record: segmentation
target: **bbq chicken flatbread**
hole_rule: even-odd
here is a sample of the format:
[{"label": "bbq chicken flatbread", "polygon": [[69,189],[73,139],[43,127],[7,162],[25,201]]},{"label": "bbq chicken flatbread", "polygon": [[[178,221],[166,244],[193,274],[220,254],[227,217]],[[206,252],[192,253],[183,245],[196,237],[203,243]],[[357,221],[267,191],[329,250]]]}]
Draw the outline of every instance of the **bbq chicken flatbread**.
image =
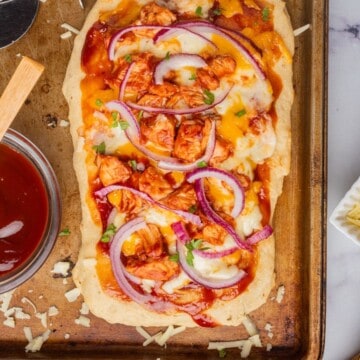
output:
[{"label": "bbq chicken flatbread", "polygon": [[245,315],[265,303],[274,282],[274,239],[271,221],[276,201],[282,190],[283,177],[289,172],[290,152],[290,113],[293,96],[292,73],[293,33],[283,0],[162,1],[98,0],[89,14],[84,26],[76,39],[63,88],[70,110],[71,132],[74,144],[74,164],[79,184],[82,209],[82,244],[73,277],[92,313],[112,323],[148,326],[184,325],[194,326],[239,325]]}]

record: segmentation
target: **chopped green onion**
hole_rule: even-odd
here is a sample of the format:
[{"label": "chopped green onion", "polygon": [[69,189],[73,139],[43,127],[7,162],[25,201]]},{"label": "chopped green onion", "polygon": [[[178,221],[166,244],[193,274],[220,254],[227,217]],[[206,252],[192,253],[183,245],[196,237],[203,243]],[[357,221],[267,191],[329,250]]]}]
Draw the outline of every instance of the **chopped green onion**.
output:
[{"label": "chopped green onion", "polygon": [[101,154],[105,154],[106,147],[105,142],[103,142],[98,145],[94,145],[92,148],[97,152],[95,153]]},{"label": "chopped green onion", "polygon": [[195,11],[195,14],[198,16],[202,16],[202,7],[200,6],[198,6]]},{"label": "chopped green onion", "polygon": [[96,99],[95,104],[97,105],[95,106],[101,107],[103,105],[103,101],[100,99]]},{"label": "chopped green onion", "polygon": [[244,109],[243,109],[239,111],[234,114],[238,117],[241,117],[246,114],[246,110]]},{"label": "chopped green onion", "polygon": [[167,52],[164,59],[167,60],[171,59],[170,58],[170,51],[167,51]]},{"label": "chopped green onion", "polygon": [[227,353],[226,354],[226,350],[224,349],[220,349],[218,350],[219,352],[219,357],[221,358],[225,358]]},{"label": "chopped green onion", "polygon": [[116,231],[116,228],[114,224],[109,224],[107,227],[100,240],[102,241],[100,242],[108,243],[113,235],[115,235]]},{"label": "chopped green onion", "polygon": [[174,254],[169,256],[169,260],[175,262],[179,262],[179,254],[177,253]]},{"label": "chopped green onion", "polygon": [[142,110],[141,109],[138,115],[138,120],[141,120],[143,116],[144,111]]},{"label": "chopped green onion", "polygon": [[191,213],[195,213],[197,210],[197,206],[195,205],[193,205],[189,207],[188,211]]},{"label": "chopped green onion", "polygon": [[133,171],[136,171],[137,169],[137,164],[136,160],[129,160],[128,163],[131,167]]},{"label": "chopped green onion", "polygon": [[129,126],[129,123],[126,121],[120,120],[119,123],[119,125],[122,130],[126,130]]},{"label": "chopped green onion", "polygon": [[204,103],[208,105],[214,104],[213,103],[215,99],[215,97],[213,93],[206,89],[205,91],[204,89]]},{"label": "chopped green onion", "polygon": [[127,54],[124,56],[124,60],[129,63],[133,62],[132,61],[132,55],[131,54]]},{"label": "chopped green onion", "polygon": [[267,21],[269,20],[270,12],[269,8],[268,7],[264,7],[262,11],[262,19],[263,21]]},{"label": "chopped green onion", "polygon": [[205,161],[201,161],[197,163],[197,167],[200,168],[208,167],[207,166],[207,162]]},{"label": "chopped green onion", "polygon": [[190,76],[189,80],[196,80],[196,74],[194,73],[192,73],[191,78]]},{"label": "chopped green onion", "polygon": [[222,9],[221,8],[217,8],[213,10],[213,14],[219,16],[222,14]]},{"label": "chopped green onion", "polygon": [[70,235],[71,232],[70,232],[69,228],[64,228],[63,230],[59,232],[58,236],[66,236]]}]

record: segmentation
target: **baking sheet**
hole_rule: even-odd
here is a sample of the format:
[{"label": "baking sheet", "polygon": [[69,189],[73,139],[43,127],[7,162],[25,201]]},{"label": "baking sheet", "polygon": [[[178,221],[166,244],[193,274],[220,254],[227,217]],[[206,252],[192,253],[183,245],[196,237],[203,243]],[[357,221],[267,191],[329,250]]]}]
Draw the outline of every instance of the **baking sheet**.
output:
[{"label": "baking sheet", "polygon": [[[68,127],[60,126],[67,117],[67,105],[61,93],[61,87],[74,38],[62,40],[59,35],[65,31],[60,25],[65,22],[80,28],[92,1],[88,1],[84,11],[76,0],[50,1],[40,4],[39,14],[29,33],[13,46],[0,51],[1,74],[0,81],[1,93],[20,60],[21,55],[27,55],[44,64],[47,69],[13,124],[13,128],[23,133],[39,146],[52,164],[59,180],[63,205],[62,228],[68,227],[71,231],[70,236],[59,237],[51,256],[36,276],[15,291],[11,306],[20,306],[31,315],[31,320],[18,320],[15,329],[4,326],[0,320],[0,357],[15,358],[56,358],[60,357],[72,359],[87,358],[157,359],[182,359],[186,356],[193,358],[200,355],[202,359],[219,359],[218,352],[205,350],[209,340],[236,340],[249,337],[243,326],[229,327],[189,329],[169,340],[166,350],[154,344],[144,348],[141,344],[143,339],[133,328],[119,325],[111,325],[90,315],[91,328],[75,325],[74,321],[79,315],[82,299],[70,304],[63,294],[74,287],[70,277],[65,285],[62,279],[53,279],[50,270],[57,261],[69,258],[75,263],[80,242],[79,224],[81,220],[78,189],[72,165],[72,144]],[[251,314],[259,330],[263,344],[271,343],[273,348],[269,353],[265,348],[253,348],[250,358],[320,359],[324,342],[325,300],[325,269],[326,249],[325,242],[326,202],[326,112],[327,0],[288,0],[287,5],[295,28],[310,23],[312,28],[296,39],[295,72],[294,79],[296,95],[292,121],[293,139],[291,173],[285,180],[284,192],[279,201],[275,215],[276,255],[276,285],[267,304]],[[35,303],[39,312],[45,312],[51,304],[57,306],[61,314],[48,319],[48,325],[53,331],[39,354],[25,354],[24,349],[26,342],[22,327],[31,326],[34,337],[46,331],[30,306],[20,301],[25,296]],[[285,295],[281,304],[271,299],[280,285],[285,285]],[[239,350],[228,350],[226,359],[239,358]],[[269,338],[264,328],[267,322],[273,325],[273,338]],[[158,329],[149,327],[148,332],[154,334]]]}]

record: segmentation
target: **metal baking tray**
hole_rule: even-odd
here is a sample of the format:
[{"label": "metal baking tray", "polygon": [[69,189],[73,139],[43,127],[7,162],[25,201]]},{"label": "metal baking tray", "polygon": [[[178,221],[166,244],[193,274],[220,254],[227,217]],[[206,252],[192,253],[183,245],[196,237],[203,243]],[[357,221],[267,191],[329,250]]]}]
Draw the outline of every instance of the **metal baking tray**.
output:
[{"label": "metal baking tray", "polygon": [[[80,29],[91,4],[89,0],[84,11],[75,0],[41,2],[36,21],[28,34],[14,45],[0,51],[1,76],[0,81],[0,93],[4,89],[22,55],[30,56],[47,66],[44,74],[14,122],[13,127],[27,136],[41,148],[53,166],[60,184],[63,206],[62,228],[69,227],[72,235],[59,238],[53,252],[41,270],[29,281],[16,290],[11,306],[22,306],[25,311],[32,315],[30,320],[18,320],[15,329],[4,326],[0,320],[0,357],[13,358],[60,358],[68,359],[93,358],[150,359],[183,359],[185,355],[190,358],[219,359],[219,352],[205,350],[209,340],[237,340],[248,336],[243,326],[236,327],[200,328],[190,329],[170,339],[166,350],[157,345],[141,346],[143,339],[132,327],[109,324],[91,315],[91,328],[86,328],[75,324],[73,319],[78,318],[81,300],[70,304],[64,296],[64,292],[74,287],[70,277],[65,285],[62,279],[54,279],[50,272],[55,262],[68,257],[75,263],[80,242],[79,224],[81,220],[78,189],[72,165],[72,144],[68,128],[60,121],[67,118],[67,105],[61,93],[62,82],[72,48],[73,38],[62,40],[60,34],[66,31],[59,26],[65,22]],[[276,284],[268,302],[259,309],[251,314],[259,329],[263,344],[272,343],[272,350],[267,352],[265,348],[253,348],[250,358],[263,359],[319,359],[324,347],[325,311],[326,214],[327,68],[328,0],[288,0],[287,5],[294,28],[310,23],[312,28],[296,38],[296,53],[294,61],[294,80],[296,95],[292,115],[292,153],[291,172],[285,181],[284,191],[278,203],[275,215],[276,255]],[[40,312],[46,311],[50,305],[57,305],[60,315],[48,319],[49,326],[53,331],[40,353],[25,354],[24,349],[26,342],[22,326],[31,326],[34,335],[42,334],[45,330],[28,305],[20,302],[24,295],[33,301]],[[281,305],[271,299],[280,285],[285,285],[285,294]],[[266,323],[272,323],[274,336],[271,340],[264,329]],[[239,350],[228,350],[226,359],[240,358]],[[157,328],[149,328],[148,332],[155,333]],[[71,334],[69,339],[64,338],[65,334]]]}]

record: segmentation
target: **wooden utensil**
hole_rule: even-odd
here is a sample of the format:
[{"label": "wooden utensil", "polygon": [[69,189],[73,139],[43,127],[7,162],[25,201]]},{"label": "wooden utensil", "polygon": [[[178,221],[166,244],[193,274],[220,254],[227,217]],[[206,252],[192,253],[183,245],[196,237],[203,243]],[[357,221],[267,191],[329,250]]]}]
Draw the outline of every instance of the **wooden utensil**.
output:
[{"label": "wooden utensil", "polygon": [[27,57],[24,56],[17,68],[4,91],[0,99],[0,141],[11,124],[20,109],[44,70],[44,66],[37,62]]}]

